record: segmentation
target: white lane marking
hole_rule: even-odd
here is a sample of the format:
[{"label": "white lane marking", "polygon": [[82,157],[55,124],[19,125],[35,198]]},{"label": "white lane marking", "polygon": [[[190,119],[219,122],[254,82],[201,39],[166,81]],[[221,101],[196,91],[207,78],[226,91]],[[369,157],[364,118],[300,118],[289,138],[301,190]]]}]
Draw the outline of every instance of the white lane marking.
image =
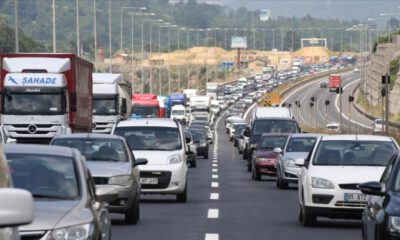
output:
[{"label": "white lane marking", "polygon": [[[339,98],[340,94],[337,94],[335,101],[335,107],[338,113],[340,114],[340,109],[338,104],[339,100]],[[353,120],[352,118],[350,121],[351,122],[360,126],[364,127],[368,129],[372,129],[372,127],[370,126],[368,126]],[[343,91],[350,86],[355,83],[359,82],[362,79],[358,79],[358,80],[353,81],[349,83],[345,86],[343,87]],[[342,115],[348,122],[349,120],[349,119],[342,111]]]},{"label": "white lane marking", "polygon": [[205,240],[219,240],[219,234],[213,233],[206,233],[205,238]]},{"label": "white lane marking", "polygon": [[211,193],[210,196],[210,200],[219,200],[219,193]]},{"label": "white lane marking", "polygon": [[212,169],[212,172],[218,172],[218,169]]},{"label": "white lane marking", "polygon": [[219,218],[219,209],[208,209],[208,213],[207,218],[211,218],[215,219]]},{"label": "white lane marking", "polygon": [[218,164],[212,164],[212,167],[218,167]]},{"label": "white lane marking", "polygon": [[218,188],[219,187],[219,183],[217,182],[212,182],[211,185],[212,188]]},{"label": "white lane marking", "polygon": [[219,160],[215,159],[214,158],[213,163],[217,163],[218,161]]},{"label": "white lane marking", "polygon": [[213,174],[215,175],[212,175],[213,180],[214,179],[218,179],[218,175],[217,174]]}]

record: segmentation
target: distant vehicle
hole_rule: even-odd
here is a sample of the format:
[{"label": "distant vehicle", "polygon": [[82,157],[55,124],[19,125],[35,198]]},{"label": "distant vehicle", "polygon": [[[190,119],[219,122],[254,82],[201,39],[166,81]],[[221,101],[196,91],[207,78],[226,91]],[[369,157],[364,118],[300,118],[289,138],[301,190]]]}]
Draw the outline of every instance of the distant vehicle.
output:
[{"label": "distant vehicle", "polygon": [[169,117],[171,116],[172,107],[176,105],[179,105],[186,106],[187,99],[186,98],[185,94],[181,93],[170,93],[167,97],[165,101],[165,106],[166,116]]},{"label": "distant vehicle", "polygon": [[206,96],[210,97],[213,100],[217,100],[217,92],[219,87],[219,83],[217,82],[207,82],[206,85]]},{"label": "distant vehicle", "polygon": [[329,77],[328,85],[329,89],[329,91],[333,92],[337,90],[341,85],[341,75],[337,74],[331,74]]},{"label": "distant vehicle", "polygon": [[139,166],[140,174],[140,178],[142,193],[147,194],[170,194],[175,195],[178,202],[187,202],[187,174],[188,170],[187,161],[187,157],[190,153],[187,147],[182,126],[178,123],[170,119],[138,119],[119,122],[113,134],[125,137],[136,158],[147,158],[148,164]]},{"label": "distant vehicle", "polygon": [[132,97],[132,103],[131,118],[135,119],[138,118],[157,118],[161,117],[160,105],[156,95],[154,94],[133,94]]},{"label": "distant vehicle", "polygon": [[92,132],[92,80],[93,64],[73,54],[27,53],[1,53],[0,57],[1,73],[0,82],[2,87],[1,118],[1,125],[7,136],[15,139],[19,142],[48,143],[57,134],[76,132]]},{"label": "distant vehicle", "polygon": [[234,124],[234,133],[233,135],[234,147],[238,147],[239,141],[240,138],[243,132],[243,131],[247,126],[247,124]]},{"label": "distant vehicle", "polygon": [[186,102],[186,106],[189,106],[190,101],[191,97],[195,96],[199,96],[200,94],[199,90],[197,89],[185,89],[181,92],[186,96],[187,101]]},{"label": "distant vehicle", "polygon": [[[34,206],[33,199],[31,193],[25,190],[13,188],[11,172],[4,154],[0,154],[0,174],[2,178],[0,182],[0,239],[5,240],[20,240],[19,230],[17,226],[25,225],[31,223],[34,218]],[[0,151],[3,152],[3,149]]]},{"label": "distant vehicle", "polygon": [[190,131],[186,131],[184,132],[185,136],[185,140],[187,145],[192,153],[193,154],[189,154],[187,160],[188,158],[188,162],[191,168],[192,166],[193,168],[197,166],[197,146]]},{"label": "distant vehicle", "polygon": [[361,193],[357,186],[361,183],[371,181],[379,181],[384,171],[385,167],[391,158],[398,150],[398,145],[392,138],[388,137],[368,135],[329,135],[319,137],[307,159],[301,158],[295,160],[295,164],[301,167],[298,182],[298,192],[300,209],[299,214],[299,221],[305,226],[314,226],[317,222],[317,217],[321,217],[351,219],[360,219],[362,215],[362,211],[366,207],[367,199],[366,195]]},{"label": "distant vehicle", "polygon": [[117,121],[128,118],[131,114],[131,94],[132,90],[130,85],[122,81],[122,74],[97,73],[93,73],[93,127],[92,131],[99,133],[110,133]]},{"label": "distant vehicle", "polygon": [[171,111],[170,118],[178,121],[185,125],[186,123],[186,107],[185,109],[184,105],[173,105]]},{"label": "distant vehicle", "polygon": [[326,126],[326,130],[329,132],[335,133],[336,132],[340,132],[340,124],[338,123],[328,123]]},{"label": "distant vehicle", "polygon": [[375,119],[372,125],[373,131],[375,133],[382,133],[384,128],[384,123],[382,119]]},{"label": "distant vehicle", "polygon": [[245,128],[247,125],[248,124],[244,121],[242,122],[232,122],[234,123],[230,124],[229,131],[229,139],[232,143],[233,140],[234,142],[236,130],[237,129],[239,125],[243,127],[241,128]]},{"label": "distant vehicle", "polygon": [[206,159],[208,159],[209,149],[209,144],[207,140],[207,137],[204,131],[200,129],[189,129],[189,130],[191,133],[194,140],[194,142],[197,146],[197,156],[202,156]]},{"label": "distant vehicle", "polygon": [[63,146],[77,149],[85,156],[87,165],[90,171],[96,186],[106,186],[108,185],[115,186],[118,194],[116,201],[111,202],[108,207],[109,211],[111,212],[124,214],[125,222],[129,224],[135,224],[139,221],[140,215],[140,179],[138,165],[142,165],[147,163],[147,159],[135,159],[125,139],[118,136],[106,134],[66,134],[55,137],[52,141],[51,145]]},{"label": "distant vehicle", "polygon": [[363,240],[394,239],[398,239],[399,226],[396,224],[400,218],[399,212],[393,209],[397,209],[400,200],[399,189],[400,189],[399,176],[400,171],[399,166],[400,159],[399,158],[400,154],[397,152],[391,159],[379,181],[377,180],[359,184],[358,187],[362,193],[369,196],[367,205],[368,207],[364,208],[363,215],[362,232]]},{"label": "distant vehicle", "polygon": [[254,80],[262,80],[262,74],[255,74],[254,78],[256,79]]},{"label": "distant vehicle", "polygon": [[251,161],[252,161],[252,180],[259,181],[261,180],[261,176],[264,175],[276,177],[276,166],[279,154],[274,151],[276,149],[282,149],[286,142],[289,134],[263,134],[257,144],[256,150],[254,150]]},{"label": "distant vehicle", "polygon": [[213,115],[218,116],[221,110],[220,103],[218,100],[211,100],[211,106],[210,111]]},{"label": "distant vehicle", "polygon": [[19,144],[5,145],[4,150],[11,170],[12,180],[16,187],[30,191],[34,198],[34,203],[35,207],[34,212],[35,217],[32,223],[19,228],[21,235],[29,236],[30,239],[43,239],[45,235],[53,239],[70,239],[70,237],[77,239],[88,239],[92,236],[101,236],[101,239],[107,240],[111,239],[111,224],[106,202],[113,202],[116,198],[116,188],[112,186],[96,187],[88,169],[85,164],[84,158],[78,150],[65,147],[55,146]]},{"label": "distant vehicle", "polygon": [[211,98],[208,96],[192,96],[190,99],[190,107],[191,111],[196,110],[202,110],[209,111],[211,106]]},{"label": "distant vehicle", "polygon": [[359,73],[360,71],[360,69],[358,68],[354,68],[353,71],[353,73]]},{"label": "distant vehicle", "polygon": [[323,82],[320,84],[320,88],[327,88],[328,86],[329,85],[325,82]]}]

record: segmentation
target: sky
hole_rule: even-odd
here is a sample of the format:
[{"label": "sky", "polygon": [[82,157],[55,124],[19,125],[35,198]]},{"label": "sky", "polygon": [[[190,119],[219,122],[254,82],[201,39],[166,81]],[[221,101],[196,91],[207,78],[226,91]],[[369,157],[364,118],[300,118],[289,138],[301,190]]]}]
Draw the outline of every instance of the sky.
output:
[{"label": "sky", "polygon": [[198,2],[211,2],[218,3],[233,9],[240,7],[245,7],[251,10],[264,9],[270,9],[273,16],[303,16],[309,14],[314,17],[325,18],[338,18],[348,20],[357,19],[355,20],[367,21],[368,18],[383,18],[378,15],[384,13],[397,14],[400,18],[400,0],[198,0]]}]

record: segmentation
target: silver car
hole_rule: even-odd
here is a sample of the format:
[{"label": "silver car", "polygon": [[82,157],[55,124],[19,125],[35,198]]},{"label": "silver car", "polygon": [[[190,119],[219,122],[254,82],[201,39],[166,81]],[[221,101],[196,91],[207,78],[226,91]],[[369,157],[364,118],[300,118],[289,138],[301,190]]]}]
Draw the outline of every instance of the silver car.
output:
[{"label": "silver car", "polygon": [[107,208],[105,202],[112,201],[116,198],[116,193],[114,188],[96,188],[88,170],[85,164],[85,160],[78,150],[64,147],[37,145],[19,145],[11,144],[4,147],[12,178],[15,187],[21,188],[30,191],[34,199],[35,218],[31,224],[19,228],[22,237],[28,239],[110,239],[111,225]]},{"label": "silver car", "polygon": [[278,153],[277,169],[276,180],[276,184],[278,188],[282,189],[286,189],[289,187],[289,183],[297,183],[298,179],[297,175],[298,175],[301,168],[295,165],[295,160],[301,158],[306,158],[313,147],[319,135],[317,134],[291,134],[288,138],[285,144],[284,149],[274,149],[274,152]]},{"label": "silver car", "polygon": [[129,146],[124,138],[115,135],[101,134],[78,134],[71,134],[61,135],[54,138],[50,144],[55,145],[64,146],[78,149],[86,158],[87,165],[97,186],[113,185],[117,188],[118,194],[118,198],[114,201],[110,203],[108,208],[110,212],[117,213],[121,213],[125,215],[125,222],[129,224],[136,224],[140,217],[140,192],[141,190],[139,170],[137,165],[146,164],[148,160],[142,159],[135,159]]}]

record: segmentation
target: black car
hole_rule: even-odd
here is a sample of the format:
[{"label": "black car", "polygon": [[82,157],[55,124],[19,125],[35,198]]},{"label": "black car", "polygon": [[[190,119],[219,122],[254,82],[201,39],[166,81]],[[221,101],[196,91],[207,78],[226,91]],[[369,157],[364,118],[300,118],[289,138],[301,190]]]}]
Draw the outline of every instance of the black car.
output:
[{"label": "black car", "polygon": [[389,240],[400,239],[400,159],[400,152],[397,152],[389,162],[379,182],[369,182],[361,184],[357,187],[365,194],[370,195],[368,199],[367,205],[363,213],[362,235],[364,240],[381,239]]},{"label": "black car", "polygon": [[238,137],[240,137],[243,131],[247,126],[246,124],[236,124],[238,125],[234,125],[234,131],[235,129],[233,141],[234,143],[234,147],[237,147],[238,143]]},{"label": "black car", "polygon": [[195,144],[197,144],[197,156],[202,156],[206,159],[208,159],[209,145],[206,135],[204,131],[200,129],[189,129],[189,130],[191,133]]},{"label": "black car", "polygon": [[320,88],[327,88],[328,87],[326,82],[322,82],[320,85]]}]

